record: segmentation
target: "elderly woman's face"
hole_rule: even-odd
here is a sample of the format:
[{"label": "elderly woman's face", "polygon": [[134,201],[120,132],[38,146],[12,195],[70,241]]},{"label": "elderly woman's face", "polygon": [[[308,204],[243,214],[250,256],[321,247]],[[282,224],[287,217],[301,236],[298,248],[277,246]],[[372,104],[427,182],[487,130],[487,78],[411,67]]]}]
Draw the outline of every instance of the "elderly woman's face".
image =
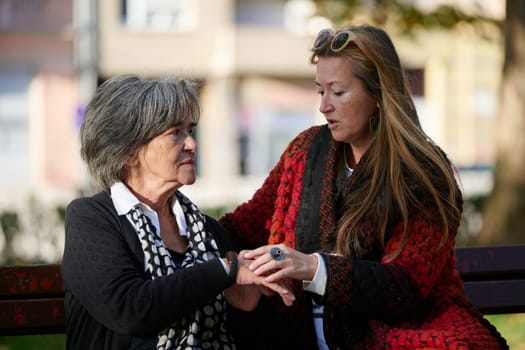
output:
[{"label": "elderly woman's face", "polygon": [[197,147],[195,140],[193,136],[196,124],[187,117],[181,124],[167,130],[150,141],[139,150],[137,158],[137,169],[129,175],[140,178],[130,179],[133,182],[137,181],[151,185],[167,186],[177,188],[183,185],[193,184],[196,178],[195,171],[195,155]]},{"label": "elderly woman's face", "polygon": [[373,137],[369,127],[368,119],[377,114],[377,104],[373,97],[366,91],[362,82],[352,74],[355,63],[344,57],[320,57],[316,65],[317,74],[315,82],[318,92],[321,96],[320,112],[325,116],[332,135],[335,140],[355,145],[367,145]]}]

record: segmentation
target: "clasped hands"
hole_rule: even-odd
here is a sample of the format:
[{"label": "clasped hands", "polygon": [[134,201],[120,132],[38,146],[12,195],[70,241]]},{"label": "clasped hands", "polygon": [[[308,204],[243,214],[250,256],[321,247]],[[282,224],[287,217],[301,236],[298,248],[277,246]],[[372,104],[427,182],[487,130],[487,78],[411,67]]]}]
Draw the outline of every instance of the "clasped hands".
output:
[{"label": "clasped hands", "polygon": [[289,285],[290,279],[303,280],[312,280],[317,269],[318,261],[316,256],[305,254],[281,244],[278,245],[266,245],[253,250],[244,250],[239,253],[238,260],[238,271],[235,285],[225,290],[225,296],[227,300],[232,306],[246,311],[250,311],[255,309],[259,300],[262,295],[270,296],[278,293],[285,305],[291,306],[296,299]]}]

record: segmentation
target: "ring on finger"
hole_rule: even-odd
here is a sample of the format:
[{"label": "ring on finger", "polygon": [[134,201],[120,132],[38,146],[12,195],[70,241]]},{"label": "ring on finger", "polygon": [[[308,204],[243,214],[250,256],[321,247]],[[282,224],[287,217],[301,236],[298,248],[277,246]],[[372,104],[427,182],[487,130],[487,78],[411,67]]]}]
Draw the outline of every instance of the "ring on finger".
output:
[{"label": "ring on finger", "polygon": [[283,250],[282,250],[278,247],[274,247],[270,250],[270,254],[273,260],[280,261],[285,259],[285,254]]}]

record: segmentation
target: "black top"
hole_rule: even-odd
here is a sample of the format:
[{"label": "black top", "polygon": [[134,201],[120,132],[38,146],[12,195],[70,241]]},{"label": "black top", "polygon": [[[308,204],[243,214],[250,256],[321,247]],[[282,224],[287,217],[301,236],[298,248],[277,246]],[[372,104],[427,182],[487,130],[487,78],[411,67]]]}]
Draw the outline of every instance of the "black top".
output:
[{"label": "black top", "polygon": [[[132,337],[135,341],[141,338],[156,338],[158,332],[174,322],[180,317],[203,305],[231,284],[222,264],[218,259],[202,263],[189,268],[177,270],[168,276],[151,280],[149,273],[144,271],[144,256],[136,232],[127,218],[117,214],[108,191],[104,191],[90,197],[76,199],[67,206],[65,229],[66,233],[64,254],[61,267],[65,293],[66,327],[67,349],[81,350],[86,349],[101,350],[106,349],[110,350],[130,349]],[[230,248],[229,238],[226,231],[211,217],[206,216],[205,229],[213,235],[223,256]]]}]

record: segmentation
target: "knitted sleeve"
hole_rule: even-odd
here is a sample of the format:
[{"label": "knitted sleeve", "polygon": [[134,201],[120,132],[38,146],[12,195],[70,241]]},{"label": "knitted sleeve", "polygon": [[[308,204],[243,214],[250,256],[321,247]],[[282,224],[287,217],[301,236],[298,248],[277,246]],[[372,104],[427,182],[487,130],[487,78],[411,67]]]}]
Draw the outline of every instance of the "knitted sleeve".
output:
[{"label": "knitted sleeve", "polygon": [[[408,228],[409,232],[408,242],[400,255],[393,262],[362,260],[355,260],[343,257],[330,255],[324,256],[329,266],[329,280],[324,301],[325,306],[338,310],[344,310],[354,313],[365,314],[369,316],[382,317],[412,315],[420,309],[430,294],[443,277],[443,273],[450,273],[450,265],[453,260],[454,238],[450,237],[440,248],[441,226],[435,222],[431,223],[421,215],[417,215],[412,218]],[[394,228],[393,234],[387,244],[385,255],[395,250],[400,244],[404,226],[401,223]]]},{"label": "knitted sleeve", "polygon": [[[229,285],[227,276],[219,260],[213,260],[184,269],[177,270],[171,275],[151,280],[145,275],[143,262],[138,260],[132,246],[128,242],[125,227],[122,226],[118,216],[108,207],[91,198],[81,198],[73,201],[67,208],[65,225],[66,237],[62,266],[62,274],[66,295],[71,302],[65,309],[84,310],[99,323],[119,334],[150,335],[155,334],[182,316],[194,310],[216,295]],[[75,314],[67,317],[83,323],[83,318]],[[137,249],[141,249],[137,240]]]}]

